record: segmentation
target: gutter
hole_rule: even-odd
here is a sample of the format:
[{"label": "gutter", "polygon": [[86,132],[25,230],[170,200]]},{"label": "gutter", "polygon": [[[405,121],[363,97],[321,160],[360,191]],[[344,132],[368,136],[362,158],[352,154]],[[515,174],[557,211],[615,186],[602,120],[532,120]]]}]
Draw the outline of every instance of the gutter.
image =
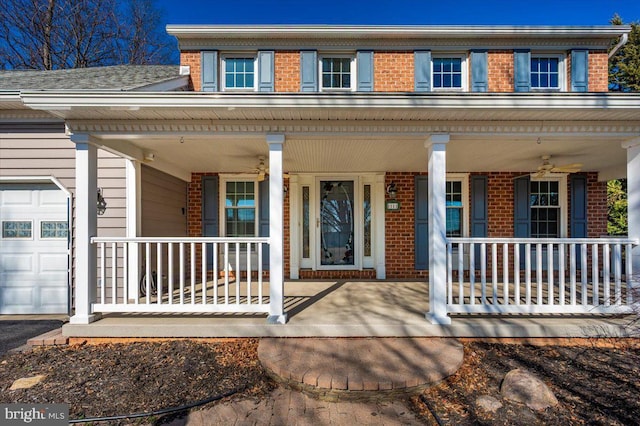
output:
[{"label": "gutter", "polygon": [[625,45],[628,41],[628,33],[623,33],[619,42],[609,53],[608,56],[609,59],[613,57],[621,47]]}]

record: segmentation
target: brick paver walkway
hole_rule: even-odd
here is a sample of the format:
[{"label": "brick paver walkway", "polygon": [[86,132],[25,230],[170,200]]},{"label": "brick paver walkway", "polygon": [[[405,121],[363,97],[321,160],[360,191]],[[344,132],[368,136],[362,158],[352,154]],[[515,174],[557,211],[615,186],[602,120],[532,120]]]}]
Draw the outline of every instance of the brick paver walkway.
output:
[{"label": "brick paver walkway", "polygon": [[406,405],[398,401],[361,403],[355,402],[340,402],[334,403],[317,400],[298,392],[281,388],[277,388],[268,397],[258,400],[252,399],[220,403],[209,409],[191,412],[187,417],[173,421],[169,426],[258,425],[264,426],[301,425],[317,426],[322,425],[424,425]]},{"label": "brick paver walkway", "polygon": [[261,362],[274,379],[295,389],[323,399],[331,400],[379,398],[418,391],[438,382],[456,372],[463,360],[463,347],[457,340],[440,338],[300,338],[266,338],[260,340],[258,354]]}]

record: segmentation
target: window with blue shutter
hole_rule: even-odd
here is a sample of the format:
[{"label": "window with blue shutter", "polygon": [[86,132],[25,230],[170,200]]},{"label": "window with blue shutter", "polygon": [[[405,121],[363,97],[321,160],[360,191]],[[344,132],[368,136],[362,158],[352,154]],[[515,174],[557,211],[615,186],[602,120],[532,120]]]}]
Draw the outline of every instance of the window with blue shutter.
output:
[{"label": "window with blue shutter", "polygon": [[274,51],[258,51],[258,91],[263,92],[272,92],[275,90],[274,61]]},{"label": "window with blue shutter", "polygon": [[531,55],[530,50],[514,50],[514,92],[528,92],[531,88]]},{"label": "window with blue shutter", "polygon": [[[258,212],[259,218],[259,237],[268,237],[269,235],[270,214],[269,203],[269,179],[267,178],[259,183],[259,208]],[[268,245],[264,245],[262,255],[263,262],[262,266],[263,270],[269,270],[269,254]]]},{"label": "window with blue shutter", "polygon": [[300,79],[301,86],[300,88],[302,92],[318,92],[318,59],[316,51],[300,51],[300,66],[301,70]]},{"label": "window with blue shutter", "polygon": [[201,51],[201,83],[202,91],[209,92],[214,92],[218,91],[218,51]]},{"label": "window with blue shutter", "polygon": [[572,174],[570,177],[571,198],[570,229],[572,238],[586,238],[588,235],[587,223],[588,225],[587,208],[587,178],[583,175]]},{"label": "window with blue shutter", "polygon": [[471,92],[488,92],[488,52],[485,50],[473,50],[471,53]]},{"label": "window with blue shutter", "polygon": [[471,177],[471,237],[488,237],[488,203],[487,188],[488,180],[487,176],[475,175]]},{"label": "window with blue shutter", "polygon": [[414,51],[414,88],[416,92],[431,92],[431,51],[427,50],[422,51]]},{"label": "window with blue shutter", "polygon": [[358,51],[356,57],[357,71],[356,75],[357,77],[357,91],[370,92],[374,90],[374,51]]},{"label": "window with blue shutter", "polygon": [[589,72],[588,67],[588,50],[571,50],[571,92],[588,92],[588,76]]},{"label": "window with blue shutter", "polygon": [[415,176],[414,213],[414,242],[415,270],[428,270],[429,266],[429,253],[428,238],[429,234],[428,223],[428,176]]},{"label": "window with blue shutter", "polygon": [[[219,237],[219,180],[217,176],[206,176],[202,178],[202,237]],[[213,244],[207,244],[207,262],[208,268],[213,268]]]}]

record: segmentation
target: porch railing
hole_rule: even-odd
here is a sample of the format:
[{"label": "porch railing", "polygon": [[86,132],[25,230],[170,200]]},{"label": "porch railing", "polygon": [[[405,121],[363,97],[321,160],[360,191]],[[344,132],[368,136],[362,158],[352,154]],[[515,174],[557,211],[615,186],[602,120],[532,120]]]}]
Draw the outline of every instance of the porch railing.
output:
[{"label": "porch railing", "polygon": [[631,255],[632,247],[638,244],[637,240],[621,238],[577,239],[495,238],[449,238],[447,245],[447,309],[449,313],[562,314],[621,313],[632,312],[632,304],[640,300],[638,280],[633,278]]},{"label": "porch railing", "polygon": [[269,312],[269,284],[264,278],[266,273],[263,269],[263,259],[268,251],[269,238],[144,238],[93,238],[92,243],[97,245],[97,288],[96,301],[93,305],[93,312],[180,313],[215,313],[219,312],[234,313]]}]

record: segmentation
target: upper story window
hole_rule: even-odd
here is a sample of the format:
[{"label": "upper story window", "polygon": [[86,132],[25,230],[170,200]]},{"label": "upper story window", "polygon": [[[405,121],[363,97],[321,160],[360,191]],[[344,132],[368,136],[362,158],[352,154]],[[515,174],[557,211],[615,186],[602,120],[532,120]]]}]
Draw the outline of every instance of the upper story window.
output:
[{"label": "upper story window", "polygon": [[321,90],[354,90],[355,84],[355,58],[350,56],[325,56],[320,58],[320,64]]},{"label": "upper story window", "polygon": [[222,59],[223,78],[224,90],[255,90],[256,86],[256,58],[252,56],[224,56]]},{"label": "upper story window", "polygon": [[466,83],[466,61],[464,55],[451,55],[441,56],[435,55],[432,60],[432,86],[434,90],[464,90]]},{"label": "upper story window", "polygon": [[562,55],[531,55],[531,90],[564,90],[564,59]]}]

